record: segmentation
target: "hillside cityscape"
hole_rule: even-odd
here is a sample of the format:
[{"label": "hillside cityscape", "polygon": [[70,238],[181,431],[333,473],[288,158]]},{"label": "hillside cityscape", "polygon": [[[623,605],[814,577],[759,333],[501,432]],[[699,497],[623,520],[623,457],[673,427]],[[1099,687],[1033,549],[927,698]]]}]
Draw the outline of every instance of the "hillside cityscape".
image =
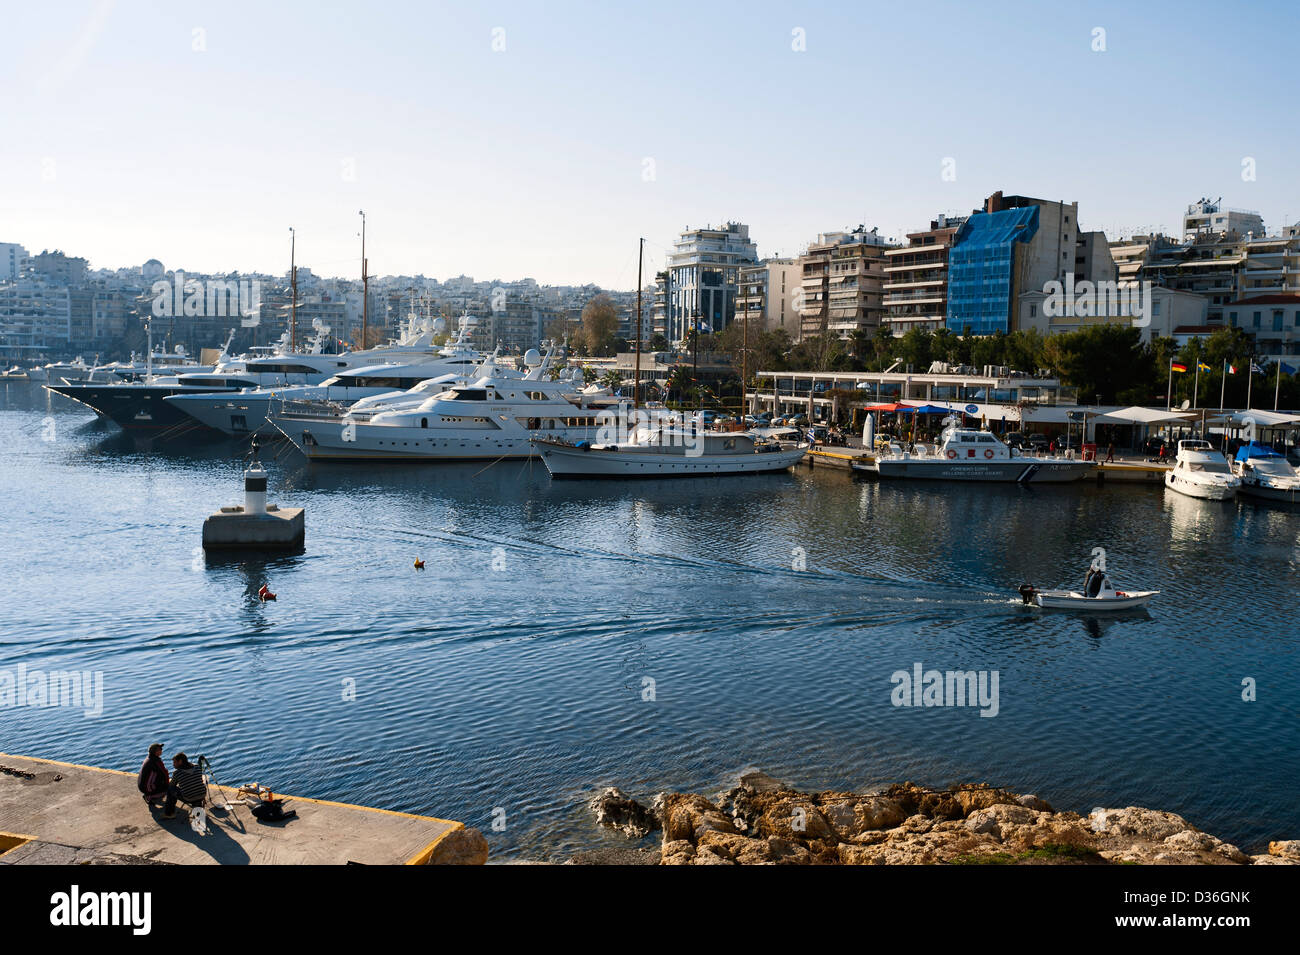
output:
[{"label": "hillside cityscape", "polygon": [[[1207,365],[1211,376],[1230,366],[1251,363],[1261,373],[1281,371],[1290,397],[1294,357],[1300,352],[1300,223],[1269,230],[1260,214],[1204,197],[1186,206],[1180,235],[1148,234],[1112,238],[1082,226],[1078,204],[996,192],[967,215],[942,214],[898,240],[862,226],[819,234],[798,256],[762,256],[748,225],[733,221],[685,230],[641,292],[642,341],[650,350],[708,351],[710,369],[728,368],[743,349],[750,369],[845,370],[899,361],[920,372],[936,361],[962,366],[1007,366],[1028,372],[1049,364],[1085,392],[1147,400],[1173,355]],[[309,263],[295,264],[296,300],[291,273],[195,273],[152,259],[135,268],[97,269],[70,249],[30,253],[21,243],[0,243],[0,358],[20,364],[82,356],[115,357],[146,348],[145,318],[153,317],[154,346],[196,354],[233,334],[236,348],[272,343],[288,331],[295,310],[298,335],[323,330],[340,344],[383,341],[412,318],[475,316],[474,344],[519,355],[544,339],[565,340],[580,356],[628,353],[637,334],[637,290],[603,289],[594,284],[549,286],[530,278],[477,280],[469,276],[379,275],[368,279],[316,276]],[[1133,361],[1099,362],[1071,353],[1070,342],[1090,342],[1113,357],[1129,352]],[[1099,364],[1098,375],[1070,366]]]}]

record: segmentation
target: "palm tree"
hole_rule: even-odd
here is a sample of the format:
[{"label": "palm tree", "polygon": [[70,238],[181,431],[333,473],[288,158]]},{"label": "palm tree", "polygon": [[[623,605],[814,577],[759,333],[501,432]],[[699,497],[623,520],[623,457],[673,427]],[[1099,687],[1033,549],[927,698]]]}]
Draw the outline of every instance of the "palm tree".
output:
[{"label": "palm tree", "polygon": [[675,365],[669,375],[667,381],[667,392],[670,397],[675,390],[681,399],[685,399],[687,390],[692,385],[692,379],[687,368],[682,365]]}]

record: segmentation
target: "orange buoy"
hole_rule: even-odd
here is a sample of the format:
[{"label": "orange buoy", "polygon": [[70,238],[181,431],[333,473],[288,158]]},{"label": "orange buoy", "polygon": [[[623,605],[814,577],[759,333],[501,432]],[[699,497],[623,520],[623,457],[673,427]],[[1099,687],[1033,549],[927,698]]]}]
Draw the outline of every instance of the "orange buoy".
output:
[{"label": "orange buoy", "polygon": [[424,569],[425,565],[425,561],[417,558],[414,562],[414,569]]},{"label": "orange buoy", "polygon": [[276,594],[269,591],[269,587],[264,583],[257,593],[262,602],[275,601],[277,598]]}]

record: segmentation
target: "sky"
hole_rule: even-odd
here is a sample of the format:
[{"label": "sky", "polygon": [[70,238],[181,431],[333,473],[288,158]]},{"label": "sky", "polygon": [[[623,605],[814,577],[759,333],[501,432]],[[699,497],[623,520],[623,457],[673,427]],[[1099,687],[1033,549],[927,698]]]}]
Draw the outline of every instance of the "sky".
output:
[{"label": "sky", "polygon": [[994,191],[1079,202],[1081,226],[1116,236],[1150,228],[1176,234],[1186,205],[1204,196],[1261,213],[1270,232],[1300,218],[1294,55],[1300,4],[1277,2],[1235,3],[724,2],[344,3],[148,2],[77,0],[36,4],[0,0],[0,241],[86,256],[93,268],[135,266],[152,257],[189,272],[285,271],[294,227],[298,264],[326,276],[359,276],[359,211],[365,209],[370,274],[419,274],[635,288],[638,238],[646,238],[646,271],[651,278],[682,229],[734,220],[747,223],[761,255],[796,255],[819,233],[863,225],[900,240],[941,212],[968,213]]}]

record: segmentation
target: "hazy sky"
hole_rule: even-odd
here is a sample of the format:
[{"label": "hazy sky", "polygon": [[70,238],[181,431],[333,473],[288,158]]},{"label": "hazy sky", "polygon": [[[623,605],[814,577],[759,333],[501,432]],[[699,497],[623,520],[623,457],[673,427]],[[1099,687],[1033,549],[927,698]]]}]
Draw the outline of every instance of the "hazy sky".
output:
[{"label": "hazy sky", "polygon": [[[2,2],[0,72],[4,148],[0,152],[0,240],[85,255],[94,267],[132,266],[156,256],[170,269],[282,271],[288,264],[290,225],[297,228],[299,263],[325,275],[358,275],[358,209],[367,210],[371,273],[516,278],[634,288],[637,238],[645,235],[650,274],[682,228],[733,219],[747,222],[762,254],[796,254],[816,233],[864,224],[892,237],[923,226],[939,211],[966,212],[995,190],[1079,202],[1082,227],[1117,233],[1138,228],[1177,229],[1185,204],[1205,195],[1261,212],[1269,229],[1300,218],[1294,44],[1300,20],[1295,3],[964,3],[926,2],[764,3],[276,3]],[[1243,180],[1245,158],[1254,160],[1255,179]],[[956,179],[941,176],[948,157]]]}]

